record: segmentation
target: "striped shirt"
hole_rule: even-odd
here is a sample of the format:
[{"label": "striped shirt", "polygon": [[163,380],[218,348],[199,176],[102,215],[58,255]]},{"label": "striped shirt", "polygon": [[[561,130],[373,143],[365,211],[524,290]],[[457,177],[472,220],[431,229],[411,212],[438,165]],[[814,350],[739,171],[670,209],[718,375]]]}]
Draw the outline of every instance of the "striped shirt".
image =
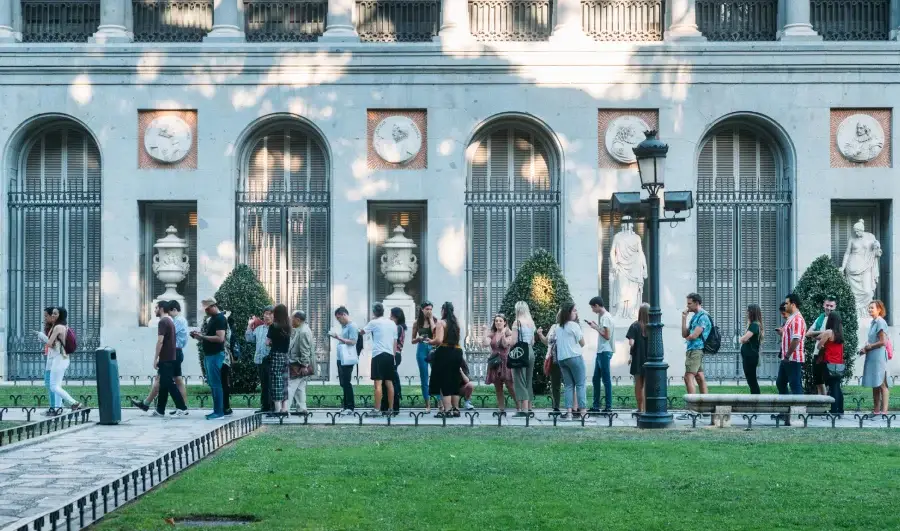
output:
[{"label": "striped shirt", "polygon": [[802,315],[798,312],[794,314],[785,322],[781,339],[781,359],[785,360],[790,349],[790,344],[793,339],[799,339],[799,343],[797,347],[791,355],[789,361],[804,363],[805,359],[804,352],[804,337],[807,331],[807,327]]}]

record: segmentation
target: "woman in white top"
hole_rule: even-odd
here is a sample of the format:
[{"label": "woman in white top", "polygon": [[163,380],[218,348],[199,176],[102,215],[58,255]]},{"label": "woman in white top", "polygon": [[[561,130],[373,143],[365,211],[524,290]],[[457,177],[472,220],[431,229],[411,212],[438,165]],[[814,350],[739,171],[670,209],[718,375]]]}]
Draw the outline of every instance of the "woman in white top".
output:
[{"label": "woman in white top", "polygon": [[515,305],[515,311],[516,317],[512,327],[513,336],[518,341],[528,344],[527,355],[528,361],[526,367],[512,369],[515,396],[517,400],[517,412],[515,416],[525,416],[532,411],[531,407],[533,402],[533,390],[534,356],[533,347],[536,328],[527,303],[519,300]]},{"label": "woman in white top", "polygon": [[[585,380],[586,374],[584,361],[582,355],[582,348],[585,343],[581,327],[578,323],[578,315],[574,303],[568,302],[561,306],[556,333],[556,353],[565,386],[564,400],[567,412],[560,417],[563,421],[571,419],[573,413],[580,415],[586,414],[586,393]],[[572,405],[577,395],[577,409]]]},{"label": "woman in white top", "polygon": [[66,352],[64,347],[68,331],[67,322],[67,309],[60,307],[54,311],[55,318],[53,327],[50,332],[47,344],[47,354],[50,365],[50,390],[63,404],[70,406],[73,411],[78,409],[82,406],[68,394],[62,387],[62,381],[70,363],[69,356]]}]

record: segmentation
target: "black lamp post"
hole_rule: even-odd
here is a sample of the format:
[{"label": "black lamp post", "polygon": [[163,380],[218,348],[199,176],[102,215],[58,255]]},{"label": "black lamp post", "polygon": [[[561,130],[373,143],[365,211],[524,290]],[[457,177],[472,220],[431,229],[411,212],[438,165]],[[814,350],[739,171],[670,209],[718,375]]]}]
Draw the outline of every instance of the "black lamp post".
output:
[{"label": "black lamp post", "polygon": [[[656,131],[647,131],[645,140],[633,149],[636,157],[642,186],[649,194],[648,199],[640,199],[640,194],[636,192],[613,193],[613,208],[618,212],[629,215],[636,220],[641,219],[646,223],[649,241],[649,330],[648,334],[649,348],[648,362],[644,363],[646,408],[638,417],[638,428],[667,428],[673,425],[672,414],[668,412],[667,389],[667,373],[668,365],[664,360],[661,311],[659,299],[660,285],[660,253],[659,236],[660,214],[660,192],[665,186],[665,159],[669,146],[658,139]],[[693,207],[692,192],[665,192],[665,211],[676,213],[689,210]],[[685,218],[665,217],[664,222],[674,223],[684,221]]]}]

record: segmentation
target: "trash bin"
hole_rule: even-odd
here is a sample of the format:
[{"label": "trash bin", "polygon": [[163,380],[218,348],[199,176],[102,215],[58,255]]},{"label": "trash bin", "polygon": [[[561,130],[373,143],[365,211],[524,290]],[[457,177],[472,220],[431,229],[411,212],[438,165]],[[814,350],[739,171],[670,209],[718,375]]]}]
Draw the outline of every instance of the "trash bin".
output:
[{"label": "trash bin", "polygon": [[95,355],[97,394],[97,399],[99,414],[99,423],[105,425],[115,425],[121,421],[121,409],[118,364],[115,349],[104,347],[96,350]]}]

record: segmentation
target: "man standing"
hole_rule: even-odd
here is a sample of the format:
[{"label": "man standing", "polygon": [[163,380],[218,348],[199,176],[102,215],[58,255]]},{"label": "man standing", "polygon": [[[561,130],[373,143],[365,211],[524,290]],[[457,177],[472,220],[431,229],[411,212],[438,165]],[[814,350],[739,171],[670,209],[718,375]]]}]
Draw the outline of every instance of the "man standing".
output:
[{"label": "man standing", "polygon": [[358,354],[352,357],[347,353],[352,353],[351,349],[355,350],[360,337],[359,329],[351,320],[347,308],[340,306],[335,312],[335,317],[342,327],[340,334],[330,334],[338,343],[337,367],[340,385],[343,391],[342,415],[348,415],[353,413],[355,409],[355,399],[351,380],[354,367],[358,364]]},{"label": "man standing", "polygon": [[175,370],[178,364],[176,360],[176,332],[175,323],[169,315],[169,303],[161,300],[157,305],[156,314],[159,318],[157,339],[154,362],[154,368],[158,370],[159,389],[159,399],[153,416],[164,416],[170,393],[176,406],[176,410],[173,415],[177,417],[184,416],[187,409],[181,392],[176,385],[174,379]]},{"label": "man standing", "polygon": [[207,421],[224,418],[224,408],[223,391],[221,379],[221,369],[224,362],[224,344],[228,326],[224,314],[219,310],[217,302],[213,297],[200,302],[208,318],[207,324],[203,333],[195,331],[191,332],[191,337],[201,341],[201,349],[204,355],[204,363],[207,378],[211,391],[213,402],[213,412],[206,415]]},{"label": "man standing", "polygon": [[[806,334],[806,337],[817,341],[819,337],[825,329],[827,318],[836,308],[836,297],[832,295],[827,295],[823,303],[823,312],[818,316],[813,325]],[[826,395],[826,388],[825,383],[827,376],[827,364],[821,359],[821,355],[817,344],[815,345],[813,357],[813,374],[814,384],[817,390],[817,394]]]},{"label": "man standing", "polygon": [[[184,402],[187,403],[186,389],[183,377],[182,366],[184,358],[183,349],[186,347],[188,339],[188,327],[186,319],[180,314],[181,308],[178,301],[173,300],[167,302],[168,314],[174,323],[175,329],[175,343],[176,355],[173,372],[175,382]],[[154,380],[150,390],[146,398],[142,401],[130,399],[132,406],[140,409],[146,412],[159,394],[160,386],[159,375]],[[177,414],[177,410],[169,413],[173,415]]]},{"label": "man standing", "polygon": [[800,312],[800,300],[798,295],[792,293],[785,298],[785,307],[788,317],[781,330],[781,356],[776,384],[779,394],[788,394],[788,384],[792,394],[803,395],[802,376],[802,366],[805,360],[804,351],[804,337],[807,332],[807,326]]},{"label": "man standing", "polygon": [[258,376],[260,381],[261,393],[260,399],[261,407],[256,413],[267,413],[272,411],[272,402],[269,388],[270,384],[271,359],[268,354],[270,349],[266,342],[269,326],[273,323],[274,307],[270,305],[264,308],[262,321],[255,315],[251,317],[246,328],[245,339],[248,343],[255,344],[254,362],[257,366]]},{"label": "man standing", "polygon": [[601,381],[605,389],[605,403],[604,412],[612,411],[611,364],[614,348],[614,327],[611,315],[606,309],[602,297],[597,296],[588,301],[592,311],[599,316],[599,323],[592,321],[586,321],[589,326],[599,333],[595,366],[592,380],[593,390],[593,404],[589,412],[600,412],[600,397],[599,393]]},{"label": "man standing", "polygon": [[293,405],[298,412],[307,413],[307,405],[306,394],[308,377],[314,374],[314,365],[313,348],[314,342],[311,330],[306,323],[306,313],[298,310],[293,313],[291,320],[292,332],[288,354],[288,360],[290,368],[290,376],[288,386],[288,404],[293,400]]},{"label": "man standing", "polygon": [[[384,307],[382,303],[374,303],[373,308],[373,315],[375,319],[369,322],[359,334],[371,334],[372,341],[371,377],[374,383],[374,406],[369,415],[378,417],[381,413],[378,407],[382,401],[382,383],[384,383],[387,393],[387,404],[393,404],[394,394],[393,378],[395,369],[393,352],[398,337],[397,326],[393,321],[384,315]],[[393,414],[388,410],[387,415]]]},{"label": "man standing", "polygon": [[[712,328],[712,322],[708,314],[702,307],[702,297],[696,293],[692,293],[687,296],[686,308],[682,313],[682,335],[686,342],[686,350],[685,373],[684,377],[687,393],[692,394],[696,392],[697,384],[699,384],[700,394],[706,394],[708,389],[703,370],[702,360],[704,345]],[[694,314],[688,323],[687,316],[690,312]]]}]

